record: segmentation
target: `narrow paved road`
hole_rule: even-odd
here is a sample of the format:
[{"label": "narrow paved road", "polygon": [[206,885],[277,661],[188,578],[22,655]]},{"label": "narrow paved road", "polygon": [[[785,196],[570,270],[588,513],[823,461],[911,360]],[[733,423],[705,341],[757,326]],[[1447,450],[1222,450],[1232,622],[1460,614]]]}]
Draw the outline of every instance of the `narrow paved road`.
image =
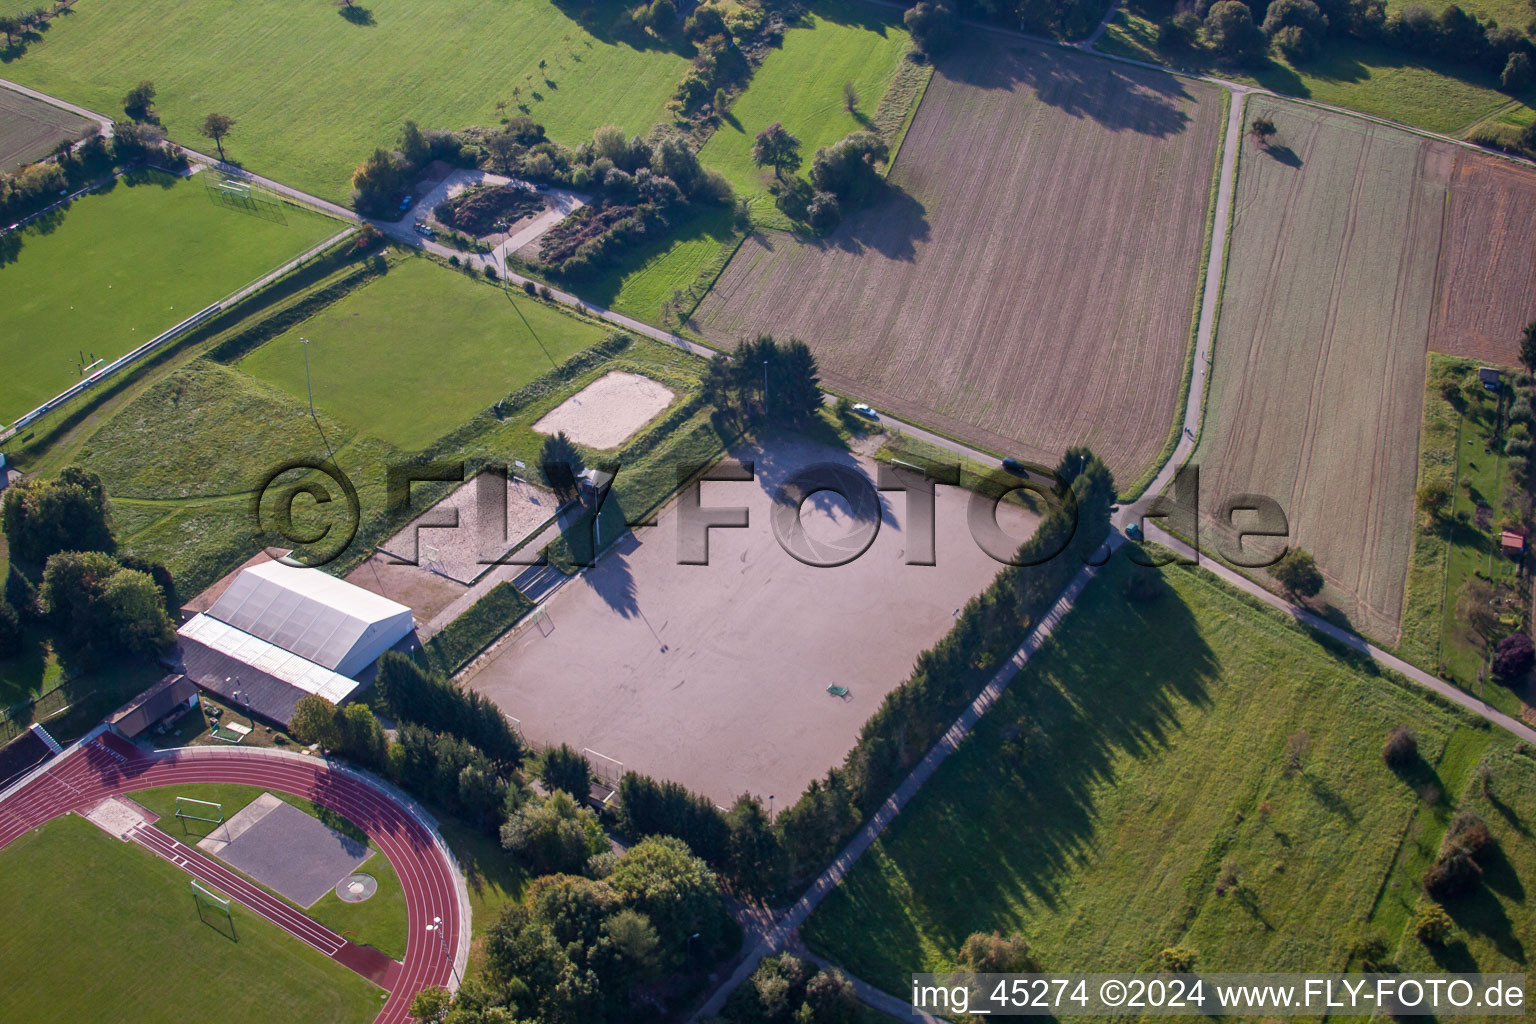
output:
[{"label": "narrow paved road", "polygon": [[1379,664],[1398,673],[1411,681],[1468,710],[1526,742],[1536,745],[1536,729],[1502,712],[1450,683],[1431,674],[1376,646],[1357,634],[1335,625],[1310,610],[1292,603],[1218,561],[1199,553],[1196,549],[1149,522],[1145,527],[1148,538],[1188,559],[1197,560],[1199,566],[1234,587],[1292,616],[1296,621],[1372,658]]}]

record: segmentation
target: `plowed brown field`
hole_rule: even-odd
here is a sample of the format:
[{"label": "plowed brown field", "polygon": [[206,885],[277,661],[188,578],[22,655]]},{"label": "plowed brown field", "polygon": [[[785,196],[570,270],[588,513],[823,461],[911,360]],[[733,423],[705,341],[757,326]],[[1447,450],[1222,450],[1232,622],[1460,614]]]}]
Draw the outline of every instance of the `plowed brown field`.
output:
[{"label": "plowed brown field", "polygon": [[890,175],[891,195],[818,242],[769,231],[746,241],[696,315],[702,335],[719,346],[761,332],[802,338],[815,350],[825,382],[893,413],[988,448],[1051,462],[1069,445],[1087,443],[1107,459],[1123,487],[1132,483],[1164,447],[1181,387],[1224,109],[1217,88],[1054,49],[982,41],[941,61]]},{"label": "plowed brown field", "polygon": [[1431,349],[1504,365],[1518,363],[1520,330],[1536,315],[1536,171],[1496,159],[1461,150],[1451,175],[1451,195],[1446,217],[1437,292],[1437,306],[1430,339]]},{"label": "plowed brown field", "polygon": [[1360,630],[1391,643],[1397,642],[1411,538],[1427,348],[1509,360],[1516,325],[1531,317],[1534,176],[1499,160],[1355,118],[1255,96],[1245,117],[1269,116],[1280,129],[1275,145],[1267,154],[1245,139],[1206,419],[1199,450],[1202,512],[1215,513],[1224,499],[1240,493],[1262,493],[1279,500],[1291,523],[1289,543],[1313,552],[1329,583],[1323,595]]}]

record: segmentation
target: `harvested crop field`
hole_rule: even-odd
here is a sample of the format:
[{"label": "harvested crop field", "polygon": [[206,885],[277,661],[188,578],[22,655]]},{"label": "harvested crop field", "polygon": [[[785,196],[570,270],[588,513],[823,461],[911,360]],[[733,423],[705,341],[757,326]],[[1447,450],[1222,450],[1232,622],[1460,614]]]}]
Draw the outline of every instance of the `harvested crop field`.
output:
[{"label": "harvested crop field", "polygon": [[974,444],[1050,463],[1069,445],[1087,443],[1106,459],[1123,485],[1136,479],[1165,445],[1182,381],[1223,113],[1221,95],[1215,87],[1071,53],[987,39],[957,51],[939,64],[889,177],[891,194],[817,242],[771,231],[748,239],[696,313],[701,332],[718,347],[759,332],[802,338],[815,350],[826,384]]},{"label": "harvested crop field", "polygon": [[1504,365],[1518,363],[1520,330],[1536,315],[1536,171],[1506,161],[1462,150],[1457,152],[1450,178],[1451,191],[1443,234],[1435,311],[1429,342],[1430,349]]},{"label": "harvested crop field", "polygon": [[1329,583],[1323,597],[1361,631],[1390,643],[1397,642],[1412,527],[1427,348],[1472,355],[1511,354],[1517,326],[1528,320],[1532,254],[1529,192],[1535,185],[1498,161],[1371,122],[1268,99],[1254,99],[1246,116],[1269,116],[1280,132],[1268,154],[1245,139],[1206,422],[1197,456],[1202,469],[1202,508],[1213,514],[1227,497],[1253,492],[1276,498],[1290,519],[1290,543],[1312,552]]},{"label": "harvested crop field", "polygon": [[82,138],[92,123],[83,118],[55,106],[0,87],[0,174],[46,157],[60,142]]},{"label": "harvested crop field", "polygon": [[551,435],[563,432],[574,442],[596,449],[614,448],[621,444],[669,406],[675,395],[663,385],[639,374],[612,371],[562,403],[534,424],[533,430]]}]

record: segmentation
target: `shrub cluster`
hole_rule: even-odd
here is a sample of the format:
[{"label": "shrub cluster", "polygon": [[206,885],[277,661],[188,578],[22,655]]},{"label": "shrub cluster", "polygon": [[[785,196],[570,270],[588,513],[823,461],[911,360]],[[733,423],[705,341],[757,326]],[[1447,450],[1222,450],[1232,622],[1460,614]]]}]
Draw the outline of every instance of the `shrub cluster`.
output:
[{"label": "shrub cluster", "polygon": [[622,130],[611,126],[597,129],[592,140],[574,150],[545,145],[524,161],[521,172],[526,177],[564,185],[594,194],[594,201],[542,236],[537,269],[572,279],[590,275],[611,264],[627,248],[650,241],[696,213],[701,206],[729,204],[734,195],[722,174],[702,168],[695,153],[681,137],[665,137],[652,141],[636,136],[626,138]]},{"label": "shrub cluster", "polygon": [[1182,7],[1160,28],[1159,43],[1166,46],[1206,46],[1233,63],[1251,63],[1263,60],[1272,48],[1296,64],[1311,60],[1329,37],[1347,37],[1418,56],[1455,62],[1500,77],[1502,88],[1515,93],[1531,85],[1536,48],[1523,31],[1480,19],[1454,3],[1435,11],[1422,3],[1387,4],[1377,0],[1199,0],[1190,7]]},{"label": "shrub cluster", "polygon": [[1454,818],[1443,841],[1436,860],[1424,876],[1423,885],[1428,895],[1440,902],[1464,896],[1475,890],[1482,881],[1482,863],[1496,848],[1496,842],[1485,822],[1471,811],[1460,811]]}]

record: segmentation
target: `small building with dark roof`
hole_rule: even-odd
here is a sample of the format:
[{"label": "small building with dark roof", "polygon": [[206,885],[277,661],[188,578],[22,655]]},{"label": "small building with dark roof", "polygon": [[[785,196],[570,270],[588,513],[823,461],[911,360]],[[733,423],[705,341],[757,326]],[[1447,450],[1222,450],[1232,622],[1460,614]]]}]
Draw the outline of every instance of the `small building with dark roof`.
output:
[{"label": "small building with dark roof", "polygon": [[107,724],[126,737],[135,737],[180,707],[196,706],[198,690],[196,684],[184,674],[172,674],[165,677],[109,715],[106,720]]},{"label": "small building with dark roof", "polygon": [[1499,391],[1502,386],[1502,378],[1500,369],[1489,367],[1479,367],[1478,374],[1480,382],[1485,389],[1491,391]]}]

